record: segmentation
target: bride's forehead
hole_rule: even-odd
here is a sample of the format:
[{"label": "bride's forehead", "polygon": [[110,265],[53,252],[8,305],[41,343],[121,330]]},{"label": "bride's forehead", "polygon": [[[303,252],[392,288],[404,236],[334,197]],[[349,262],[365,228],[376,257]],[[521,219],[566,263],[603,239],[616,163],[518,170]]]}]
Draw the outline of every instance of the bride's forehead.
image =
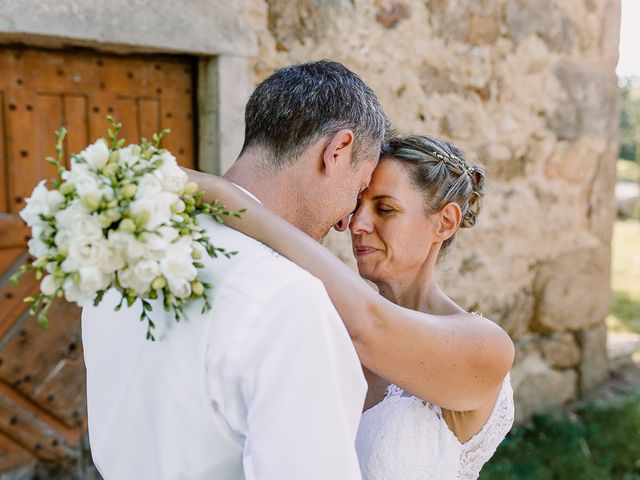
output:
[{"label": "bride's forehead", "polygon": [[373,173],[372,178],[367,191],[382,189],[394,189],[410,187],[411,183],[408,173],[401,163],[397,161],[385,159],[379,163]]}]

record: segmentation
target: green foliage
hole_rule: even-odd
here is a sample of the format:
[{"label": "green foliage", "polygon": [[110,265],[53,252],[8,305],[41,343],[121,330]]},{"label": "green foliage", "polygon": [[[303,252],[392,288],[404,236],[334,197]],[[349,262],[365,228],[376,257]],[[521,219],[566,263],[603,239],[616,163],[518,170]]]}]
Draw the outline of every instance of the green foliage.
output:
[{"label": "green foliage", "polygon": [[619,126],[620,136],[620,148],[619,157],[623,159],[640,162],[640,87],[636,79],[621,79],[620,92],[620,122]]},{"label": "green foliage", "polygon": [[607,320],[608,327],[614,330],[640,333],[640,247],[640,220],[625,220],[615,222],[612,246],[612,280],[613,302],[610,314]]},{"label": "green foliage", "polygon": [[538,415],[522,427],[515,427],[490,461],[482,470],[480,480],[549,480],[572,479],[589,480],[616,479],[625,480],[640,479],[640,393],[629,397],[617,404],[605,406],[588,405],[568,414],[554,414]]},{"label": "green foliage", "polygon": [[617,181],[622,182],[631,182],[640,183],[640,163],[636,163],[635,161],[621,159],[616,162],[616,167]]}]

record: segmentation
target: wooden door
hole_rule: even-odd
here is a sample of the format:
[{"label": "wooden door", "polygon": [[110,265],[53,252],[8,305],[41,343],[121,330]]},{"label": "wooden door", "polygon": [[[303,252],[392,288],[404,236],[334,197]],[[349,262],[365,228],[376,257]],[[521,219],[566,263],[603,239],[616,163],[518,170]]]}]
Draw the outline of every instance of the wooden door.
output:
[{"label": "wooden door", "polygon": [[37,290],[38,284],[33,277],[24,277],[16,289],[9,284],[9,276],[25,259],[29,231],[17,215],[33,188],[41,179],[53,177],[53,168],[44,162],[45,156],[54,154],[54,131],[63,125],[69,129],[65,150],[75,153],[106,134],[108,113],[124,124],[122,134],[129,142],[136,143],[162,128],[171,128],[171,133],[163,142],[185,166],[193,167],[195,163],[194,88],[195,69],[192,59],[165,57],[131,57],[82,52],[72,52],[2,47],[0,51],[0,473],[36,458],[55,461],[76,456],[86,426],[85,377],[80,338],[79,309],[61,302],[50,311],[50,331],[43,331],[34,318],[28,317],[23,298]]}]

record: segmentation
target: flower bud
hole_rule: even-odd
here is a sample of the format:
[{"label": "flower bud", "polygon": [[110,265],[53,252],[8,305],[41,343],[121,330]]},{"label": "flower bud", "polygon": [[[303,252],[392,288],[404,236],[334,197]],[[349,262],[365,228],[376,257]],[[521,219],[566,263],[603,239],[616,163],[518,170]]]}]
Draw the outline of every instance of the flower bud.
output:
[{"label": "flower bud", "polygon": [[192,248],[192,258],[197,260],[202,258],[202,254],[199,249],[194,248],[193,250]]},{"label": "flower bud", "polygon": [[186,184],[184,192],[187,195],[191,195],[195,194],[198,190],[198,185],[194,182],[190,181]]},{"label": "flower bud", "polygon": [[191,285],[192,287],[192,293],[196,296],[202,296],[204,293],[204,286],[200,281],[196,280],[194,281],[193,281]]},{"label": "flower bud", "polygon": [[120,219],[121,218],[121,214],[119,209],[117,208],[111,208],[105,212],[112,222],[114,222]]},{"label": "flower bud", "polygon": [[108,158],[108,162],[111,163],[117,164],[120,154],[118,150],[115,150],[110,153]]},{"label": "flower bud", "polygon": [[163,289],[166,285],[166,281],[164,277],[160,275],[154,279],[151,285],[152,290],[154,290]]},{"label": "flower bud", "polygon": [[79,198],[81,202],[88,210],[92,211],[98,208],[100,205],[101,196],[95,192],[90,192]]},{"label": "flower bud", "polygon": [[132,233],[136,232],[136,226],[135,222],[131,219],[130,218],[126,218],[121,221],[119,225],[119,229],[125,232]]},{"label": "flower bud", "polygon": [[103,229],[107,228],[111,225],[112,221],[112,220],[107,213],[108,212],[104,212],[100,214],[97,217],[98,222]]},{"label": "flower bud", "polygon": [[65,181],[60,185],[59,190],[64,196],[71,194],[75,189],[75,187],[71,182]]},{"label": "flower bud", "polygon": [[150,218],[150,212],[147,210],[143,210],[140,214],[136,216],[135,221],[136,225],[140,227],[145,226],[148,221]]},{"label": "flower bud", "polygon": [[182,200],[178,199],[178,201],[173,204],[171,208],[171,209],[173,213],[177,213],[179,214],[185,211],[185,204]]},{"label": "flower bud", "polygon": [[125,198],[131,198],[135,197],[137,190],[137,186],[134,184],[128,184],[122,188],[121,193],[124,199]]},{"label": "flower bud", "polygon": [[112,162],[105,165],[102,170],[102,173],[107,176],[114,176],[118,169],[118,167],[117,163]]}]

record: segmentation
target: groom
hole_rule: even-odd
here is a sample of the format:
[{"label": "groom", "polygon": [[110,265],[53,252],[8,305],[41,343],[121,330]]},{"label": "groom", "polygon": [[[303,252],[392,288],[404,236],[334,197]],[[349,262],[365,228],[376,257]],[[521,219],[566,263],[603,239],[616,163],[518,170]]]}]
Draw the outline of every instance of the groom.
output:
[{"label": "groom", "polygon": [[[213,284],[213,309],[202,315],[197,300],[184,309],[188,320],[177,325],[159,304],[153,310],[158,342],[145,341],[145,326],[139,322],[139,304],[114,314],[115,293],[110,291],[98,307],[84,307],[82,328],[87,378],[89,433],[93,459],[105,479],[209,479],[348,480],[361,478],[354,443],[366,389],[362,370],[349,337],[321,282],[262,244],[207,218],[201,219],[214,245],[240,252],[232,258],[204,259],[203,279]],[[258,86],[247,103],[245,115],[245,141],[241,154],[225,177],[320,242],[333,225],[343,231],[359,194],[369,183],[387,127],[387,120],[375,95],[355,74],[336,62],[323,61],[284,67]]]}]

